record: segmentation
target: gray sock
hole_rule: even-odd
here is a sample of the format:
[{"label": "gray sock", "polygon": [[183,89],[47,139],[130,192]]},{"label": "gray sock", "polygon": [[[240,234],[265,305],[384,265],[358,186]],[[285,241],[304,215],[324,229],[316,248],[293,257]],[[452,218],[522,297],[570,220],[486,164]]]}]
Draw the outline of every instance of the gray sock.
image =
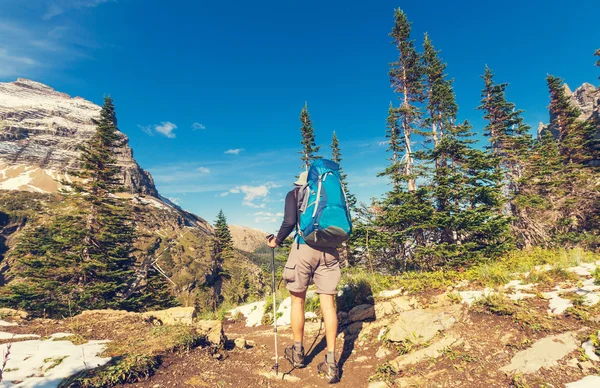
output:
[{"label": "gray sock", "polygon": [[302,350],[302,342],[294,342],[294,350],[298,351],[298,352]]},{"label": "gray sock", "polygon": [[326,357],[326,362],[331,364],[335,363],[335,356],[333,351],[329,351],[331,352],[327,352]]}]

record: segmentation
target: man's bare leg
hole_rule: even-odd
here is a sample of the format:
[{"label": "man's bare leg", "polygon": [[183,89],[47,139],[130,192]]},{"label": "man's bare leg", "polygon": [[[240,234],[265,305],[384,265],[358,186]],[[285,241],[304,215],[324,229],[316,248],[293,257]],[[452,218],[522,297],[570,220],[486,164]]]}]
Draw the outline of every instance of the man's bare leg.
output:
[{"label": "man's bare leg", "polygon": [[335,303],[334,295],[320,294],[320,302],[321,310],[323,317],[325,325],[325,330],[327,346],[327,352],[334,352],[335,350],[338,326],[338,321]]},{"label": "man's bare leg", "polygon": [[294,292],[290,292],[291,296],[291,324],[294,342],[297,343],[302,343],[303,339],[305,320],[305,316],[304,307],[305,303],[306,291],[300,293]]}]

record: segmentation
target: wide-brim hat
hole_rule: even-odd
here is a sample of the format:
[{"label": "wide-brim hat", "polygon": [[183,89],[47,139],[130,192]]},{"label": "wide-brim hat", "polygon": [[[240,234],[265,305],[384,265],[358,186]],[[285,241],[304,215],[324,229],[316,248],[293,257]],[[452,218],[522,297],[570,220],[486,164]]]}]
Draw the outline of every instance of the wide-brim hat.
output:
[{"label": "wide-brim hat", "polygon": [[297,181],[294,182],[294,185],[299,186],[304,186],[307,182],[308,173],[309,172],[305,171],[301,173],[300,174]]}]

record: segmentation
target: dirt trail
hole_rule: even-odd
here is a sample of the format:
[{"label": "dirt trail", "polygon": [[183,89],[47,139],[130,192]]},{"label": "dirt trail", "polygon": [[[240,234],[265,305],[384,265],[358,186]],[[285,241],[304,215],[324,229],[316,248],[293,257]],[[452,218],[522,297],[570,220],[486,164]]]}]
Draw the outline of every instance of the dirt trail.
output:
[{"label": "dirt trail", "polygon": [[[307,367],[302,369],[293,369],[289,362],[283,359],[283,349],[292,342],[291,330],[287,327],[280,328],[278,335],[280,360],[279,361],[279,378],[263,376],[270,373],[274,360],[273,329],[268,327],[247,328],[241,323],[229,323],[223,326],[229,339],[242,337],[249,341],[254,341],[254,346],[245,350],[235,348],[232,340],[228,341],[226,349],[220,352],[221,359],[217,359],[204,349],[195,349],[187,353],[174,354],[164,359],[162,365],[150,380],[126,385],[126,387],[245,387],[317,387],[329,385],[317,373],[317,365],[325,358],[325,345],[324,330],[319,331],[320,323],[307,322],[305,342]],[[342,371],[342,380],[335,387],[364,387],[368,385],[369,377],[374,374],[377,362],[375,355],[379,344],[356,346],[354,337],[349,337],[346,341],[340,340],[337,353]],[[314,347],[309,348],[314,341]]]}]

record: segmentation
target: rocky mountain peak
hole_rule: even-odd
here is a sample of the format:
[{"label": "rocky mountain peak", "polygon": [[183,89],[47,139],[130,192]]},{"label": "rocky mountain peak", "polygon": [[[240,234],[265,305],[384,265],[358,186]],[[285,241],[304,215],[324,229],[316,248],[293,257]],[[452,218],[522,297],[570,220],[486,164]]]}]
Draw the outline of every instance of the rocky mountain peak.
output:
[{"label": "rocky mountain peak", "polygon": [[[16,82],[0,83],[0,189],[13,189],[44,192],[53,192],[58,190],[57,178],[68,179],[69,172],[78,168],[78,147],[90,138],[96,129],[92,120],[99,117],[101,107],[80,97],[73,98],[42,83],[26,79],[20,78]],[[133,192],[146,194],[159,197],[150,173],[141,169],[133,157],[133,152],[127,144],[127,137],[122,133],[125,142],[124,146],[117,150],[118,163],[122,170],[122,182]]]}]

